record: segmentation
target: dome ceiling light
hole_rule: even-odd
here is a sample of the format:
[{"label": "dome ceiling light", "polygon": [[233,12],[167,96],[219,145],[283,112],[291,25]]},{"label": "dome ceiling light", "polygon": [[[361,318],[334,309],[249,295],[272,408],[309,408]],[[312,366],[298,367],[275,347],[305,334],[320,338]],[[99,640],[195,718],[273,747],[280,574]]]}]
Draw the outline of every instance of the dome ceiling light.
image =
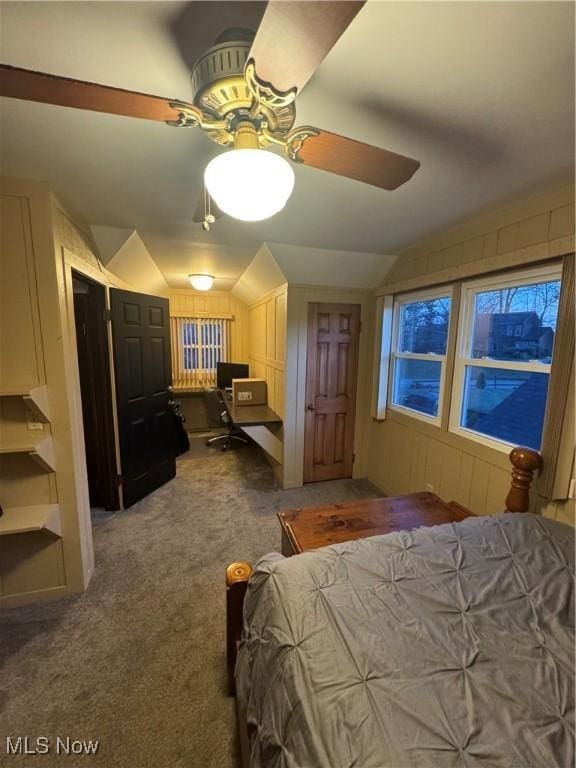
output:
[{"label": "dome ceiling light", "polygon": [[214,276],[207,274],[202,274],[198,273],[196,274],[189,274],[188,277],[192,287],[196,290],[201,291],[206,291],[210,290],[213,286],[214,282]]},{"label": "dome ceiling light", "polygon": [[207,191],[221,211],[237,219],[245,221],[259,221],[270,217],[279,212],[285,205],[292,192],[294,185],[294,173],[288,161],[276,154],[259,148],[256,128],[250,121],[246,120],[239,123],[235,132],[234,149],[225,152],[212,159],[205,171],[204,180]]}]

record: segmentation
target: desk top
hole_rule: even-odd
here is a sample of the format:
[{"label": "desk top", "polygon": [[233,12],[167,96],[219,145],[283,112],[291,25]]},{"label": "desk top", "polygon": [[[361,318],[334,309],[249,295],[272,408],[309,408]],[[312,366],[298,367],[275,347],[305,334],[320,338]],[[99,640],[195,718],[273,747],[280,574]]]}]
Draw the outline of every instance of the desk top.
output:
[{"label": "desk top", "polygon": [[453,502],[447,503],[434,494],[425,492],[398,497],[386,497],[354,501],[332,505],[281,511],[278,514],[282,528],[288,539],[293,553],[298,553],[346,541],[402,530],[408,530],[421,526],[429,526],[457,522],[473,515],[470,511]]},{"label": "desk top", "polygon": [[240,428],[244,426],[273,425],[282,425],[282,420],[279,415],[266,405],[245,405],[237,406],[233,404],[230,393],[226,393],[220,390],[224,397],[225,404],[230,417],[233,423]]}]

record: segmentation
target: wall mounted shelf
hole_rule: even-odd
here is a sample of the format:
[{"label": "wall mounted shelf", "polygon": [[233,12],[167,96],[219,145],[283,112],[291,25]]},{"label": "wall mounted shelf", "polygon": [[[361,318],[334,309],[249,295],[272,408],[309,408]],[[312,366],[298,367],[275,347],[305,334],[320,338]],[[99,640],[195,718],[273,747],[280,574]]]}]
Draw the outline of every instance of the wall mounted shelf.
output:
[{"label": "wall mounted shelf", "polygon": [[48,391],[46,385],[40,385],[32,388],[24,388],[14,387],[0,388],[0,397],[21,397],[33,415],[35,420],[42,423],[50,423],[50,410],[48,398]]},{"label": "wall mounted shelf", "polygon": [[28,443],[0,444],[0,455],[5,454],[24,454],[29,456],[46,471],[51,472],[55,471],[55,462],[53,442],[52,437],[46,437],[36,443]]},{"label": "wall mounted shelf", "polygon": [[61,528],[60,510],[57,504],[45,504],[25,507],[6,508],[0,519],[0,536],[12,534],[42,531],[48,531],[59,537],[62,535]]}]

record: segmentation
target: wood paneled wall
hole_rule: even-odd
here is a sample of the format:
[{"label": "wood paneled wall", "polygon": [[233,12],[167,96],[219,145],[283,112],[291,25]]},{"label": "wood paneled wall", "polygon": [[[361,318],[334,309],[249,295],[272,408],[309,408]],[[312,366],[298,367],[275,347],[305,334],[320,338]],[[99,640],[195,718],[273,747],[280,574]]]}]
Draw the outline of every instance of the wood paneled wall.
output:
[{"label": "wood paneled wall", "polygon": [[[0,391],[22,390],[47,383],[38,300],[37,276],[31,220],[34,204],[25,194],[12,194],[4,187],[0,199],[0,228],[2,235],[0,253]],[[3,535],[0,539],[0,604],[12,602],[15,596],[40,590],[57,590],[65,585],[62,541],[40,533]],[[5,509],[31,505],[52,504],[58,501],[55,473],[43,470],[24,454],[3,454],[0,463],[0,502]],[[29,431],[27,424],[31,417],[21,397],[0,397],[0,441],[3,446],[31,443],[52,436],[51,424],[42,424],[39,430]]]},{"label": "wood paneled wall", "polygon": [[267,385],[269,406],[284,418],[285,392],[286,326],[287,298],[287,286],[283,285],[269,293],[250,306],[248,313],[248,355],[251,377],[266,379]]},{"label": "wood paneled wall", "polygon": [[0,397],[0,441],[4,448],[53,438],[53,472],[40,467],[27,455],[15,453],[3,454],[0,472],[0,503],[8,509],[49,504],[58,504],[61,524],[61,538],[46,532],[11,533],[0,538],[0,604],[8,606],[80,592],[87,586],[93,571],[92,535],[86,471],[71,292],[71,265],[89,271],[92,277],[106,281],[105,271],[100,268],[87,231],[75,224],[45,184],[2,178],[1,228],[3,235],[0,257],[2,276],[0,283],[0,302],[6,314],[2,317],[0,390],[26,390],[34,385],[47,386],[50,419],[38,429],[30,430],[27,423],[33,419],[23,400],[14,396]]},{"label": "wood paneled wall", "polygon": [[228,291],[216,291],[202,292],[191,290],[182,289],[173,291],[169,294],[170,310],[171,316],[205,317],[232,317],[231,330],[231,362],[248,362],[248,307],[239,299]]},{"label": "wood paneled wall", "polygon": [[459,445],[450,444],[450,439],[442,440],[408,416],[397,420],[395,413],[371,431],[375,441],[369,457],[369,478],[389,495],[400,495],[424,490],[432,491],[447,500],[456,500],[476,513],[482,515],[503,511],[505,498],[509,487],[510,473],[506,456],[501,453],[491,457],[487,451],[480,456],[471,442],[468,448],[463,442]]},{"label": "wood paneled wall", "polygon": [[574,250],[575,213],[574,204],[574,185],[572,181],[555,186],[510,205],[472,218],[457,227],[439,233],[400,253],[393,267],[377,290],[377,296],[392,292],[404,292],[513,267],[561,256]]},{"label": "wood paneled wall", "polygon": [[84,230],[76,223],[72,220],[69,216],[59,205],[54,208],[54,221],[55,233],[60,245],[67,249],[71,253],[95,269],[102,268],[96,255],[97,249],[93,239],[87,228]]},{"label": "wood paneled wall", "polygon": [[[376,294],[385,295],[462,279],[512,267],[559,257],[574,250],[574,187],[571,183],[557,185],[509,206],[473,218],[457,227],[434,236],[401,254]],[[387,493],[392,495],[425,490],[428,484],[443,498],[460,502],[478,514],[490,514],[502,511],[510,472],[506,455],[408,416],[388,411],[387,418],[382,422],[370,421],[369,442],[368,477]],[[554,502],[549,502],[533,494],[533,509],[565,522],[574,522],[574,500],[566,499],[574,453],[574,428],[573,411],[567,408],[562,436],[562,463],[569,467],[560,480]]]}]

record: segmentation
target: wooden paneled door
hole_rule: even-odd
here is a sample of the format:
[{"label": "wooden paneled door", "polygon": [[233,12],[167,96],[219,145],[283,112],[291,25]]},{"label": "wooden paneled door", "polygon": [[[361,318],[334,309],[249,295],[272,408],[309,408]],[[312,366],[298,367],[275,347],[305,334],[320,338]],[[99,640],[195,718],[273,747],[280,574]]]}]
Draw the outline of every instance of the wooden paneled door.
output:
[{"label": "wooden paneled door", "polygon": [[124,507],[128,507],[175,476],[175,435],[174,418],[169,404],[171,379],[169,308],[168,299],[111,288],[110,294],[119,433]]},{"label": "wooden paneled door", "polygon": [[361,306],[353,304],[309,303],[306,385],[306,400],[304,466],[304,482],[311,482],[351,477],[354,457],[354,436]]}]

